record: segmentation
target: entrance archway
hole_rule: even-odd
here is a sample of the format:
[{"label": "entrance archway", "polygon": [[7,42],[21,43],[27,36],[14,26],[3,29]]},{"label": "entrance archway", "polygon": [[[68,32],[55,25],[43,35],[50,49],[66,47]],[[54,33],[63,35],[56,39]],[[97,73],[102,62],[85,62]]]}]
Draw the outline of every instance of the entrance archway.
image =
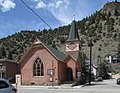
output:
[{"label": "entrance archway", "polygon": [[66,80],[69,81],[73,81],[73,73],[71,68],[67,68],[66,71]]}]

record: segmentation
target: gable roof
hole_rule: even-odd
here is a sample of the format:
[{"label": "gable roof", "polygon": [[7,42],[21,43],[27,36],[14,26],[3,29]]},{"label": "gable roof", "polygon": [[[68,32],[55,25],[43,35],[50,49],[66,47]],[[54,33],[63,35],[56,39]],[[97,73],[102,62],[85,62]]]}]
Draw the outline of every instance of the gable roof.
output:
[{"label": "gable roof", "polygon": [[72,22],[70,31],[67,41],[79,40],[79,36],[76,26],[76,21],[74,19]]},{"label": "gable roof", "polygon": [[19,63],[23,62],[22,61],[23,59],[24,61],[24,59],[27,55],[32,49],[34,46],[41,44],[54,56],[57,60],[64,62],[64,61],[66,57],[66,55],[61,52],[46,44],[42,42],[38,39],[36,39],[31,46],[32,47],[29,47],[23,56],[20,60]]},{"label": "gable roof", "polygon": [[78,58],[78,55],[71,54],[71,56],[76,62]]},{"label": "gable roof", "polygon": [[56,56],[60,61],[64,61],[66,57],[66,55],[52,47],[47,45],[48,44],[43,43],[47,48],[48,49],[55,55],[53,56]]},{"label": "gable roof", "polygon": [[74,60],[76,62],[78,61],[70,55],[67,55],[66,59],[65,60],[69,59],[70,58]]}]

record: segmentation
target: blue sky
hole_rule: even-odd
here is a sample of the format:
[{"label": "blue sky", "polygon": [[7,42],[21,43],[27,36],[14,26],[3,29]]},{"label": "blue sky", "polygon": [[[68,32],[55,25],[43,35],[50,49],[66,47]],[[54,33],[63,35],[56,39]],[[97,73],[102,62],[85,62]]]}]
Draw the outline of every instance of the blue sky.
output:
[{"label": "blue sky", "polygon": [[[106,2],[111,1],[116,1],[114,0],[22,0],[24,1],[43,19],[53,28],[57,28],[57,27],[65,25],[70,24],[73,18],[73,15],[75,15],[75,19],[77,20],[81,20],[87,16],[89,16],[95,12],[96,10],[100,10],[104,5]],[[45,29],[43,28],[49,29],[49,27],[35,16],[20,0],[0,0],[0,38],[6,37],[15,33],[15,32],[19,32],[22,30],[32,30]]]}]

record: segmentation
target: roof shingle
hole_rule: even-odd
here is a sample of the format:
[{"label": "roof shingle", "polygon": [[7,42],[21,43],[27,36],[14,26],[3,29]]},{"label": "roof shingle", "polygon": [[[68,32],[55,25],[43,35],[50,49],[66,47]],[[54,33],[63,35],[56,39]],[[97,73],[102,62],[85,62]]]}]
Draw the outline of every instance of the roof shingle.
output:
[{"label": "roof shingle", "polygon": [[76,28],[76,21],[74,19],[72,22],[70,31],[67,41],[79,40],[79,36],[78,32]]}]

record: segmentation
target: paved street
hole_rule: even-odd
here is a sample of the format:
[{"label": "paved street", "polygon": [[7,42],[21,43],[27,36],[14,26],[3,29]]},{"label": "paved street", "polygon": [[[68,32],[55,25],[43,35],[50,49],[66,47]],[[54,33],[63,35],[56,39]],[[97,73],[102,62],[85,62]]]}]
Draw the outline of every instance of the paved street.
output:
[{"label": "paved street", "polygon": [[66,92],[73,93],[119,93],[120,91],[120,85],[116,85],[116,83],[115,79],[110,79],[112,80],[105,80],[102,82],[93,82],[91,86],[87,85],[80,87],[76,87],[72,88],[68,87],[56,87],[56,89],[51,89],[51,87],[41,87],[43,86],[39,87],[33,86],[34,87],[29,86],[29,87],[26,86],[22,87],[24,86],[18,87],[18,93],[68,93]]}]

